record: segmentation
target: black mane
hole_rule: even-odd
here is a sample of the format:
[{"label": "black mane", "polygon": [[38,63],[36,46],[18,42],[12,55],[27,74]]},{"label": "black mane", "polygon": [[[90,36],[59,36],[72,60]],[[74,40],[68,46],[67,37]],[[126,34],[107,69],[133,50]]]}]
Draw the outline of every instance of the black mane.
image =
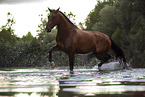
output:
[{"label": "black mane", "polygon": [[78,26],[74,25],[75,24],[71,22],[69,18],[67,18],[67,17],[63,12],[59,11],[66,19],[67,21],[76,27]]},{"label": "black mane", "polygon": [[[67,18],[67,17],[63,12],[59,11],[66,19],[67,21],[76,27],[78,26],[74,25],[75,24],[71,22],[69,18]],[[56,11],[57,10],[52,10],[52,12]]]}]

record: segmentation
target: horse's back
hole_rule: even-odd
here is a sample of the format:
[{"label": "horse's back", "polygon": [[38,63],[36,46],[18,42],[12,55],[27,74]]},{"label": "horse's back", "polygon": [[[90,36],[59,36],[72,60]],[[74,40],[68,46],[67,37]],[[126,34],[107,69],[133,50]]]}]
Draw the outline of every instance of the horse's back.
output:
[{"label": "horse's back", "polygon": [[99,52],[103,52],[109,50],[111,46],[111,42],[109,36],[106,35],[100,32],[95,31],[91,31],[77,30],[77,35],[78,39],[77,43],[78,41],[78,47],[79,51],[86,52],[88,52],[96,50],[96,52],[101,53]]},{"label": "horse's back", "polygon": [[101,52],[108,51],[111,47],[111,41],[108,35],[105,34],[100,32],[94,31],[89,31],[88,34],[89,32],[93,34],[93,36],[96,36],[92,38],[95,38],[96,52],[100,53]]}]

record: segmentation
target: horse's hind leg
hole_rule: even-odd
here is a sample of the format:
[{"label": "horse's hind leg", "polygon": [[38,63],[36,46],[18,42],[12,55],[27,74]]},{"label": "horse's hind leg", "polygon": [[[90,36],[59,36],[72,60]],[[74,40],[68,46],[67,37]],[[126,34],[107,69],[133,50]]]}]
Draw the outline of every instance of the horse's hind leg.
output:
[{"label": "horse's hind leg", "polygon": [[100,60],[102,61],[98,64],[98,66],[99,68],[112,57],[108,54],[106,53],[94,53],[95,56]]}]

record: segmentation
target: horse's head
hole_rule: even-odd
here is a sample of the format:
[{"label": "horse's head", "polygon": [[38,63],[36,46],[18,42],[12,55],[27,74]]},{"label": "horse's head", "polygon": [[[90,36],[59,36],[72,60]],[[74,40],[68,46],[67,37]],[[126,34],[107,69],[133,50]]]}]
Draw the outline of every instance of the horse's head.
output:
[{"label": "horse's head", "polygon": [[47,21],[46,30],[45,28],[46,32],[51,32],[51,31],[53,28],[58,22],[58,15],[57,15],[59,11],[60,8],[59,8],[56,10],[52,10],[48,8],[50,12],[50,15],[48,17],[48,23]]}]

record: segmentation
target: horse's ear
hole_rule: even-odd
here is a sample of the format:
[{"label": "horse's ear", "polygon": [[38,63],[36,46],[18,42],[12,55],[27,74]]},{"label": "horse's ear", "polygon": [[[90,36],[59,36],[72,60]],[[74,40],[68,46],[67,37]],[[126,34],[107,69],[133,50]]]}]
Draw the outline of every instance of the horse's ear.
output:
[{"label": "horse's ear", "polygon": [[53,11],[48,7],[48,9],[51,13]]},{"label": "horse's ear", "polygon": [[60,8],[60,6],[56,11],[58,12]]},{"label": "horse's ear", "polygon": [[59,12],[60,6],[57,10],[56,9],[54,13],[57,14]]}]

